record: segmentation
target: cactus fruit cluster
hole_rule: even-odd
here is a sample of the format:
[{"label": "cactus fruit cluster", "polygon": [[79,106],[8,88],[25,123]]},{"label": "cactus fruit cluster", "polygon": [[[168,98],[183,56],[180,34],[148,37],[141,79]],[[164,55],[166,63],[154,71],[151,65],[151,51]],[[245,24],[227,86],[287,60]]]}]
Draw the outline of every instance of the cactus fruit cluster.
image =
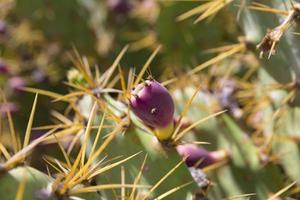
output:
[{"label": "cactus fruit cluster", "polygon": [[[32,9],[20,2],[13,3],[8,0],[0,4],[0,10],[5,7],[5,13],[0,15],[0,46],[9,50],[1,50],[0,61],[1,90],[0,153],[0,200],[75,200],[118,199],[123,200],[178,199],[182,200],[229,199],[256,199],[261,200],[300,199],[300,33],[300,2],[276,0],[216,0],[191,2],[187,1],[181,2],[145,0],[125,0],[89,1],[79,0],[72,4],[51,2],[46,10],[48,22],[68,11],[84,9],[78,16],[88,13],[88,23],[76,29],[86,35],[91,31],[95,44],[87,39],[86,43],[94,48],[89,53],[100,56],[101,64],[91,57],[81,56],[75,48],[85,49],[85,41],[76,45],[69,57],[72,62],[66,61],[63,42],[47,40],[55,32],[44,27],[45,35],[34,29],[28,21],[22,20],[9,24],[3,18],[14,21],[14,15],[9,13],[13,8],[16,15],[24,16]],[[35,95],[30,114],[22,113],[22,119],[27,121],[25,128],[16,127],[14,116],[27,105],[22,98]],[[203,46],[215,41],[200,59],[190,53],[198,48],[198,27],[203,27]],[[62,71],[65,75],[64,89],[45,89],[44,85],[56,84]],[[118,49],[124,43],[131,43],[122,48],[110,63],[104,59],[114,48]],[[72,39],[77,40],[75,36],[62,28],[59,38],[57,34],[52,38]],[[63,27],[72,20],[61,17],[53,27]],[[39,114],[39,106],[51,102],[51,111]],[[136,67],[130,67],[140,60],[139,52],[146,50],[148,56]],[[188,63],[185,69],[178,60],[203,60],[199,63]],[[61,71],[54,61],[72,66]],[[46,123],[35,125],[40,115],[48,119]],[[36,12],[32,20],[38,22],[44,14]],[[180,33],[178,27],[188,27],[193,31]],[[132,27],[144,30],[137,33],[132,32]],[[166,67],[162,72],[156,65]],[[172,35],[179,36],[174,43]],[[224,45],[221,41],[233,42]],[[53,14],[51,8],[58,9]]]}]

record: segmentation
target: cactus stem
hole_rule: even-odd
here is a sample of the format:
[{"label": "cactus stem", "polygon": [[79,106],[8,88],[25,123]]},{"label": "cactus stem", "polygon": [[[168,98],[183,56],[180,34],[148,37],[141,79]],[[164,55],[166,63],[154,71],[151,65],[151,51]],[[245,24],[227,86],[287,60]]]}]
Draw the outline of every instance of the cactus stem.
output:
[{"label": "cactus stem", "polygon": [[192,129],[198,125],[204,122],[205,121],[215,117],[224,113],[228,111],[227,110],[223,110],[223,111],[218,112],[210,115],[206,117],[195,122],[177,134],[175,138],[174,136],[174,141],[177,142]]},{"label": "cactus stem", "polygon": [[263,57],[263,54],[268,53],[268,59],[275,53],[275,49],[277,45],[286,31],[295,23],[299,23],[300,9],[300,4],[298,3],[292,5],[292,9],[288,12],[287,16],[283,22],[278,26],[271,30],[269,30],[262,40],[257,46],[257,50],[258,48],[261,52],[260,53],[260,57]]}]

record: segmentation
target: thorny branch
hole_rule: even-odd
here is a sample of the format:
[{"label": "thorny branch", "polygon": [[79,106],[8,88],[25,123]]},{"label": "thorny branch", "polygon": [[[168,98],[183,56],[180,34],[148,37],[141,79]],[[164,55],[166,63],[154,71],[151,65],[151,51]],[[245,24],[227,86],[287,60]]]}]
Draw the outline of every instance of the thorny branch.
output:
[{"label": "thorny branch", "polygon": [[260,57],[262,58],[264,54],[268,54],[268,59],[275,53],[275,49],[280,40],[284,34],[292,25],[296,23],[299,24],[300,22],[300,3],[297,3],[292,5],[292,7],[284,21],[278,26],[271,30],[268,30],[267,34],[265,36],[262,40],[257,46],[257,49],[261,50],[260,51]]}]

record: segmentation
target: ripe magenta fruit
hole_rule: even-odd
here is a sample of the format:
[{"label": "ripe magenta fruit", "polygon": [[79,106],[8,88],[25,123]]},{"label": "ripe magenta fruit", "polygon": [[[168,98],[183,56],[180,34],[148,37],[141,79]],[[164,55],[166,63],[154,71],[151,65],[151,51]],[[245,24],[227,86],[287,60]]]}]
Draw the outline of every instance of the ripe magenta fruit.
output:
[{"label": "ripe magenta fruit", "polygon": [[169,139],[173,131],[174,123],[173,124],[174,114],[174,103],[172,98],[170,94],[167,89],[155,80],[146,80],[145,82],[138,85],[136,87],[133,91],[130,99],[130,103],[132,110],[139,119],[146,125],[154,129],[155,133],[159,140],[165,140]]},{"label": "ripe magenta fruit", "polygon": [[197,145],[191,144],[185,144],[183,145],[178,145],[176,148],[178,152],[182,157],[186,158],[185,162],[188,167],[192,167],[203,168],[223,160],[227,158],[228,156],[227,152],[223,150],[215,151],[210,152],[203,148],[198,147]]}]

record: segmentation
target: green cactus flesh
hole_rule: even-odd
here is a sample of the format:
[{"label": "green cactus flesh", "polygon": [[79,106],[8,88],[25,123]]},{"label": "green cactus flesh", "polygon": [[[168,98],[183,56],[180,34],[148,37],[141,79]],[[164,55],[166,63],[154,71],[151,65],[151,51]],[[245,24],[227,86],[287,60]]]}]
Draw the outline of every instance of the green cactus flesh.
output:
[{"label": "green cactus flesh", "polygon": [[49,185],[51,186],[51,178],[50,178],[45,174],[31,167],[24,167],[20,166],[13,169],[9,171],[2,176],[0,180],[0,193],[1,199],[6,200],[11,200],[15,199],[20,185],[23,181],[25,185],[24,195],[23,193],[23,199],[28,199],[37,200],[38,198],[38,193],[42,193],[44,189],[45,192],[50,189],[50,194],[51,192],[51,187],[49,189]]}]

